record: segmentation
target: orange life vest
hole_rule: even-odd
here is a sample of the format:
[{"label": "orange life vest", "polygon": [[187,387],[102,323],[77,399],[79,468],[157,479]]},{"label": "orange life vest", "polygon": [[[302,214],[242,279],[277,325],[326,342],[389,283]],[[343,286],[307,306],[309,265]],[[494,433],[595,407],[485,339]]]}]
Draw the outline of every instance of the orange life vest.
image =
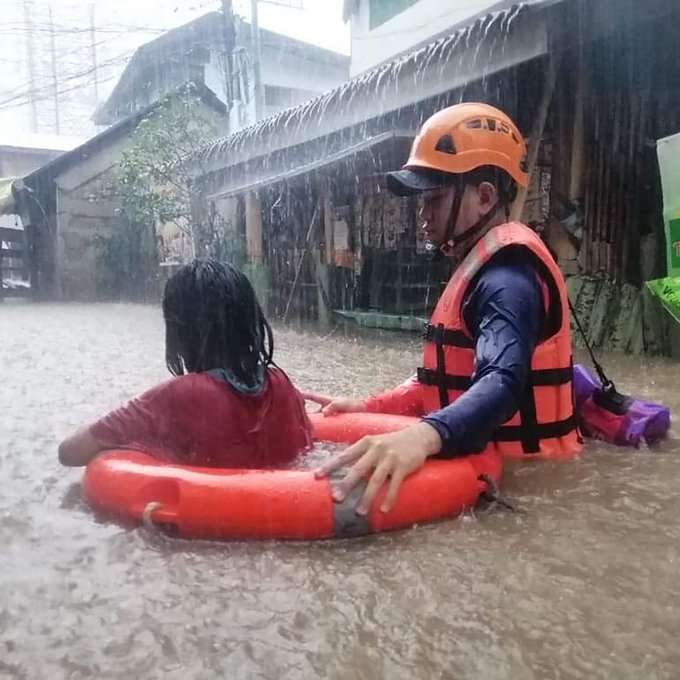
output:
[{"label": "orange life vest", "polygon": [[473,336],[463,320],[463,306],[470,284],[486,263],[504,248],[517,247],[528,249],[535,258],[536,269],[543,288],[546,313],[542,334],[532,356],[530,372],[519,409],[512,418],[492,434],[488,445],[508,457],[571,458],[581,450],[581,440],[575,419],[572,385],[572,362],[568,297],[563,277],[548,249],[531,229],[519,223],[513,222],[492,228],[473,248],[453,274],[426,328],[423,367],[418,370],[418,380],[423,384],[424,411],[428,413],[454,402],[471,386],[475,374]]}]

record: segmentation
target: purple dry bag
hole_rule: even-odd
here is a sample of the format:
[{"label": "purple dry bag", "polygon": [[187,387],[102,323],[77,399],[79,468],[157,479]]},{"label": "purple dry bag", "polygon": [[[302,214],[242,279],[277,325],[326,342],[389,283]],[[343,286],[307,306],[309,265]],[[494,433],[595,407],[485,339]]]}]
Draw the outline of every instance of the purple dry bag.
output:
[{"label": "purple dry bag", "polygon": [[666,436],[670,427],[670,410],[662,405],[623,395],[617,392],[610,380],[604,386],[582,365],[574,365],[573,381],[576,412],[581,430],[585,436],[606,441],[621,446],[639,447],[641,443],[654,444]]}]

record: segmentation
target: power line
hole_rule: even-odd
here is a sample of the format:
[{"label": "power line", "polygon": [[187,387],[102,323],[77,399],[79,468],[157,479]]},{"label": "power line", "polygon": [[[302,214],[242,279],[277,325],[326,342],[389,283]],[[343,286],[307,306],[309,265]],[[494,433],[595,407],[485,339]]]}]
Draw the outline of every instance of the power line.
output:
[{"label": "power line", "polygon": [[[142,26],[114,23],[109,23],[97,27],[97,32],[108,33],[123,33],[136,32],[162,34],[172,29],[162,28],[156,28],[148,26]],[[28,29],[24,23],[16,22],[4,22],[0,30],[0,34],[11,36],[27,32]],[[85,34],[89,32],[89,26],[70,26],[55,24],[54,29],[56,34],[72,35],[75,34]],[[48,22],[33,21],[30,31],[34,33],[50,33],[50,27]]]},{"label": "power line", "polygon": [[[31,88],[30,81],[7,92],[9,96],[0,102],[0,110],[6,110],[25,106],[27,102],[23,100],[33,96],[38,100],[48,99],[52,94],[53,90],[47,85]],[[99,69],[122,65],[132,57],[138,48],[134,48],[100,63],[95,67]],[[60,78],[61,82],[71,82],[94,74],[95,66],[93,65],[75,73]],[[189,45],[184,43],[171,50],[165,50],[162,57],[166,58],[184,55],[188,50]],[[80,88],[91,87],[93,82],[89,81],[67,89],[58,91],[60,95]],[[104,80],[108,81],[117,76],[112,75]]]},{"label": "power line", "polygon": [[[58,136],[60,133],[59,96],[58,89],[58,84],[56,58],[56,48],[54,31],[52,31],[50,35],[51,57],[52,76],[54,93],[53,94],[55,121],[55,131]],[[50,22],[52,19],[52,9],[50,4],[49,9]]]},{"label": "power line", "polygon": [[[77,91],[90,86],[89,84],[80,84],[64,89],[60,89],[57,95],[61,96]],[[21,108],[26,105],[27,102],[23,102],[11,106],[0,104],[0,111],[4,111],[16,108]],[[99,80],[100,84],[111,81],[117,77],[114,74]],[[36,101],[41,101],[49,98],[50,94],[49,92],[44,96],[36,97]]]},{"label": "power line", "polygon": [[[33,35],[30,31],[27,34],[26,48],[27,52],[27,60],[29,75],[30,93],[35,87],[35,68],[32,39]],[[28,100],[31,107],[31,126],[33,132],[37,132],[38,124],[38,119],[37,108],[35,98],[30,94]],[[27,29],[31,26],[32,16],[31,8],[29,4],[29,0],[23,0],[24,19]]]},{"label": "power line", "polygon": [[[9,108],[15,108],[23,106],[33,98],[37,101],[49,98],[53,92],[47,85],[41,88],[35,87],[31,88],[31,83],[30,81],[21,87],[28,87],[29,89],[13,95],[4,100],[0,100],[0,109],[5,110]],[[93,65],[82,71],[59,79],[62,83],[80,79],[93,74],[96,69]],[[127,61],[134,52],[132,49],[131,51],[108,60],[98,65],[97,67],[117,65]],[[59,95],[84,87],[89,87],[91,83],[87,82],[66,90],[58,90]],[[110,81],[115,75],[105,79]],[[12,107],[8,105],[15,103]],[[19,101],[25,99],[28,101]]]},{"label": "power line", "polygon": [[97,61],[96,38],[95,15],[95,6],[93,1],[90,7],[90,45],[92,62],[94,69],[94,92],[95,102],[98,102],[99,98],[98,79],[98,66]]}]

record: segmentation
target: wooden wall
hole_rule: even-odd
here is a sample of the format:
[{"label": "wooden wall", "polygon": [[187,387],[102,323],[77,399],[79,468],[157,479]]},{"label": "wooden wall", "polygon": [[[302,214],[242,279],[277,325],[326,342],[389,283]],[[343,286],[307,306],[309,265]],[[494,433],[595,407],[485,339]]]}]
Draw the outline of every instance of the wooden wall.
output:
[{"label": "wooden wall", "polygon": [[655,140],[680,131],[680,42],[673,22],[657,21],[642,24],[627,22],[592,42],[588,35],[588,11],[586,6],[575,34],[579,37],[562,56],[558,86],[552,112],[551,132],[555,142],[552,203],[556,214],[561,200],[579,201],[583,216],[584,226],[579,258],[581,272],[639,286],[646,280],[664,274],[662,202],[658,175]]}]

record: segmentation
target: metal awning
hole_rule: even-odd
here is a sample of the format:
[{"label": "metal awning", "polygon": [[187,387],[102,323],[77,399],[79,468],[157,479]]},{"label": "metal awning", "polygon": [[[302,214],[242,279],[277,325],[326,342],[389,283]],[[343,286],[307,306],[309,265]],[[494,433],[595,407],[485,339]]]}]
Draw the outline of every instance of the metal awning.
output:
[{"label": "metal awning", "polygon": [[548,53],[551,15],[547,8],[564,0],[545,0],[515,3],[505,0],[497,11],[490,12],[434,41],[380,65],[327,92],[211,143],[196,154],[200,175],[222,172],[226,168],[249,162],[256,157],[324,138],[455,90]]},{"label": "metal awning", "polygon": [[403,141],[410,144],[417,132],[409,130],[393,130],[376,135],[319,158],[294,166],[288,169],[261,173],[249,178],[238,177],[239,182],[227,187],[219,192],[208,196],[211,200],[231,197],[249,191],[255,191],[268,185],[275,183],[292,179],[329,166],[340,161],[346,160],[363,152],[372,150],[376,147],[387,143]]},{"label": "metal awning", "polygon": [[10,215],[17,214],[18,207],[16,201],[15,194],[12,189],[14,182],[19,178],[12,177],[7,178],[0,178],[0,215]]}]

